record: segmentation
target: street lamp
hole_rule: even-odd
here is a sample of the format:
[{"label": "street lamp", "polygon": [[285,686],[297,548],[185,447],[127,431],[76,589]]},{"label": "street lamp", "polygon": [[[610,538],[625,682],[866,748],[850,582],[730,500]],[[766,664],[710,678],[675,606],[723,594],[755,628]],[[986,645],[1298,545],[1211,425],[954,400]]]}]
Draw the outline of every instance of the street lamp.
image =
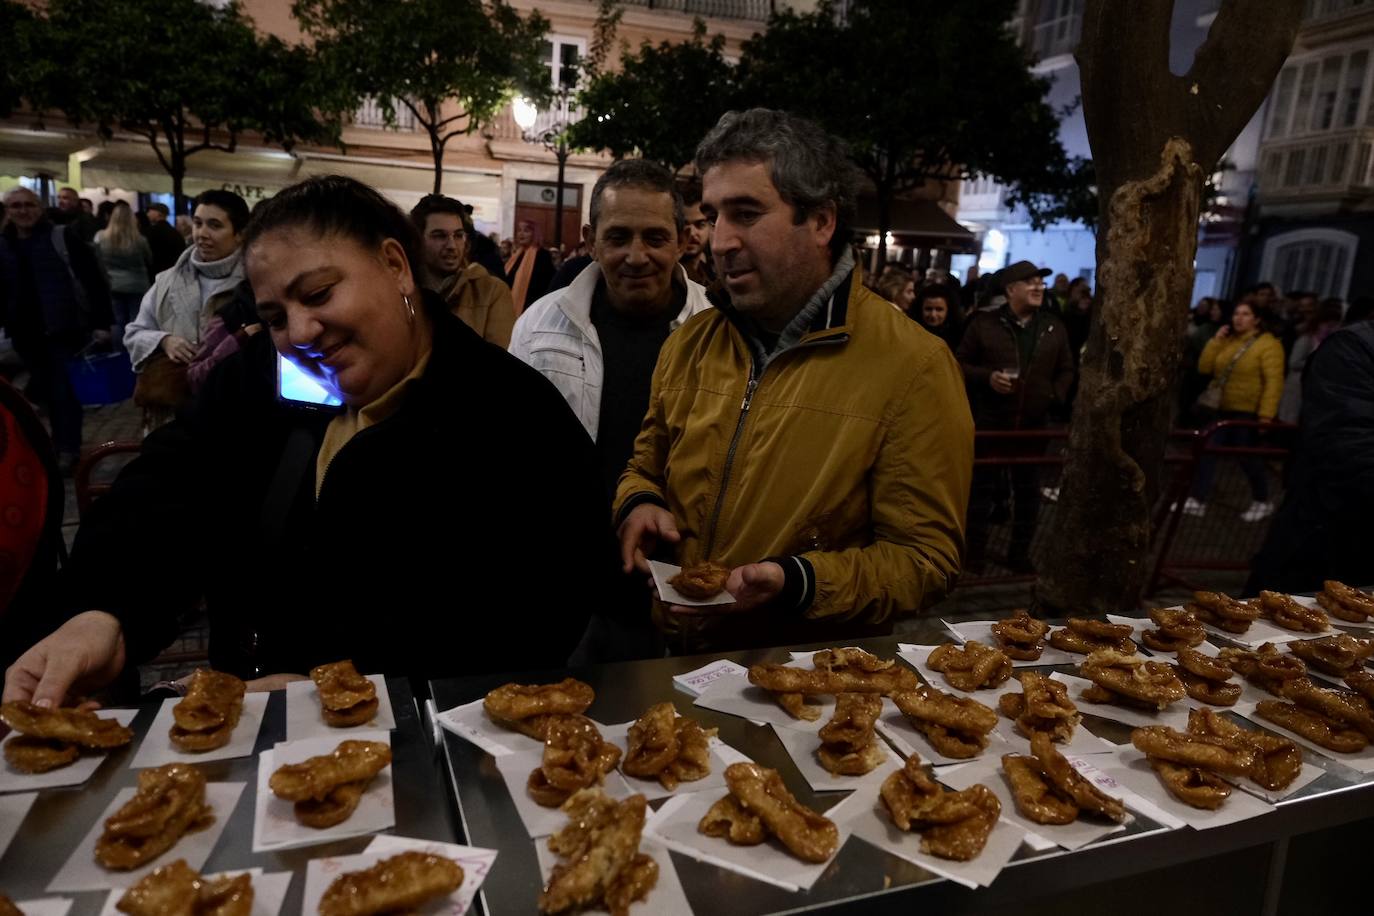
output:
[{"label": "street lamp", "polygon": [[547,122],[541,127],[536,127],[539,117],[539,111],[533,103],[524,97],[516,98],[512,104],[512,113],[526,143],[540,143],[555,155],[558,164],[555,215],[554,245],[562,251],[564,186],[566,163],[570,152],[566,140],[566,133],[572,121],[569,111],[570,100],[574,89],[569,86],[562,86],[555,94],[553,107],[549,109]]}]

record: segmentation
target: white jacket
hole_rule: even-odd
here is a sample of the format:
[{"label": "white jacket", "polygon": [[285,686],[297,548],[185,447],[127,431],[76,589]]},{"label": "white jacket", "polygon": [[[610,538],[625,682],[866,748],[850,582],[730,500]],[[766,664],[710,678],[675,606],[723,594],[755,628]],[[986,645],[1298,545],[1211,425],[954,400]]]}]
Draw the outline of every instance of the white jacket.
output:
[{"label": "white jacket", "polygon": [[[592,300],[602,275],[599,265],[593,262],[584,269],[568,287],[549,293],[524,310],[516,321],[509,348],[510,353],[540,372],[556,386],[593,439],[597,436],[604,367],[603,355],[597,332],[591,321]],[[690,317],[711,307],[703,287],[688,278],[680,265],[674,268],[687,291],[686,304],[670,325],[674,331]]]}]

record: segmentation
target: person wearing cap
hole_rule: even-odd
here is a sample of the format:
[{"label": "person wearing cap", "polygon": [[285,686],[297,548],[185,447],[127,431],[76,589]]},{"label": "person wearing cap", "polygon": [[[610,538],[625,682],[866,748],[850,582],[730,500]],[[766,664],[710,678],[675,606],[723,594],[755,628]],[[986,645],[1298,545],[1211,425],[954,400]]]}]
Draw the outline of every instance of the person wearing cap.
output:
[{"label": "person wearing cap", "polygon": [[455,315],[487,341],[505,350],[509,345],[515,317],[510,288],[502,280],[493,276],[480,264],[470,260],[470,242],[478,237],[465,208],[459,201],[440,195],[432,194],[422,198],[409,215],[421,240],[422,263],[420,273],[423,286],[439,294]]},{"label": "person wearing cap", "polygon": [[[1041,311],[1046,295],[1044,278],[1053,271],[1023,260],[1007,266],[994,277],[994,283],[1005,289],[1006,303],[996,310],[978,312],[972,318],[956,353],[965,377],[977,430],[1011,430],[1044,428],[1051,405],[1066,399],[1074,379],[1074,365],[1066,328],[1058,316]],[[1014,506],[1008,565],[1018,572],[1030,571],[1029,547],[1035,531],[1039,497],[1039,468],[1031,464],[1010,468]],[[975,472],[968,514],[968,569],[975,570],[982,566],[988,535],[988,516],[998,469],[982,469]],[[981,457],[1041,454],[1041,441],[1002,443],[978,450]]]}]

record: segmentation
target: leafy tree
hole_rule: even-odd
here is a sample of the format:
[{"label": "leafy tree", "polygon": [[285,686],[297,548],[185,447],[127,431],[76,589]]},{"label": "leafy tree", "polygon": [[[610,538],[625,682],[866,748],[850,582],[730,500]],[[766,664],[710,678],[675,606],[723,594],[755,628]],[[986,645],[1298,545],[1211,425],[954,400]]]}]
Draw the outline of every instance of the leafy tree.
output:
[{"label": "leafy tree", "polygon": [[278,39],[259,35],[234,2],[219,10],[196,0],[51,0],[46,19],[35,35],[34,60],[45,61],[49,69],[28,88],[29,101],[36,111],[60,110],[75,123],[94,123],[107,138],[118,128],[145,138],[172,179],[178,210],[184,205],[182,189],[189,157],[209,148],[232,153],[243,130],[253,130],[288,149],[297,141],[329,142],[339,136],[339,118],[319,114],[315,108],[314,71],[307,49],[289,47]]},{"label": "leafy tree", "polygon": [[1065,198],[1081,187],[1082,170],[1069,161],[1058,139],[1059,118],[1045,99],[1049,82],[1032,75],[1015,37],[1002,26],[1015,12],[1016,0],[905,0],[853,0],[845,17],[837,16],[832,0],[824,0],[813,13],[781,12],[772,18],[766,31],[745,44],[739,68],[740,97],[752,105],[786,108],[812,118],[850,143],[852,156],[875,188],[882,239],[890,226],[890,201],[933,180],[955,180],[982,175],[994,177],[1008,188],[1009,203],[1024,205],[1034,223],[1041,224],[1064,213]]},{"label": "leafy tree", "polygon": [[618,158],[637,155],[659,162],[675,172],[692,161],[697,144],[729,107],[735,91],[732,65],[723,57],[724,37],[719,35],[707,41],[705,23],[696,19],[691,41],[653,45],[646,40],[636,52],[623,57],[621,71],[597,75],[579,96],[579,104],[587,110],[587,116],[568,130],[568,141],[574,147],[605,150]]},{"label": "leafy tree", "polygon": [[428,135],[434,164],[434,193],[441,192],[445,147],[452,138],[474,132],[495,117],[518,92],[537,102],[546,102],[552,91],[541,52],[549,23],[536,11],[525,17],[501,0],[298,0],[292,9],[307,33],[314,37],[323,72],[339,94],[338,100],[355,103],[373,97],[390,125],[395,125],[399,105],[409,110]]},{"label": "leafy tree", "polygon": [[28,68],[32,62],[30,47],[34,18],[31,11],[25,6],[13,0],[0,0],[0,34],[5,36],[6,49],[4,54],[0,55],[0,117],[6,117],[18,105],[25,94],[25,88],[32,76]]}]

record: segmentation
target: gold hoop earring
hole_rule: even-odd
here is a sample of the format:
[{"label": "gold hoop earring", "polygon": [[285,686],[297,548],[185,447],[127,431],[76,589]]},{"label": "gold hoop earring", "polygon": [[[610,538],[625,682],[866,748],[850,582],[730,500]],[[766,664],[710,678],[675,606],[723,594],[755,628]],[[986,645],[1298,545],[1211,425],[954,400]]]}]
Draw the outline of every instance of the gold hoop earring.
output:
[{"label": "gold hoop earring", "polygon": [[407,311],[408,320],[413,322],[416,314],[414,306],[409,296],[403,293],[403,303]]}]

